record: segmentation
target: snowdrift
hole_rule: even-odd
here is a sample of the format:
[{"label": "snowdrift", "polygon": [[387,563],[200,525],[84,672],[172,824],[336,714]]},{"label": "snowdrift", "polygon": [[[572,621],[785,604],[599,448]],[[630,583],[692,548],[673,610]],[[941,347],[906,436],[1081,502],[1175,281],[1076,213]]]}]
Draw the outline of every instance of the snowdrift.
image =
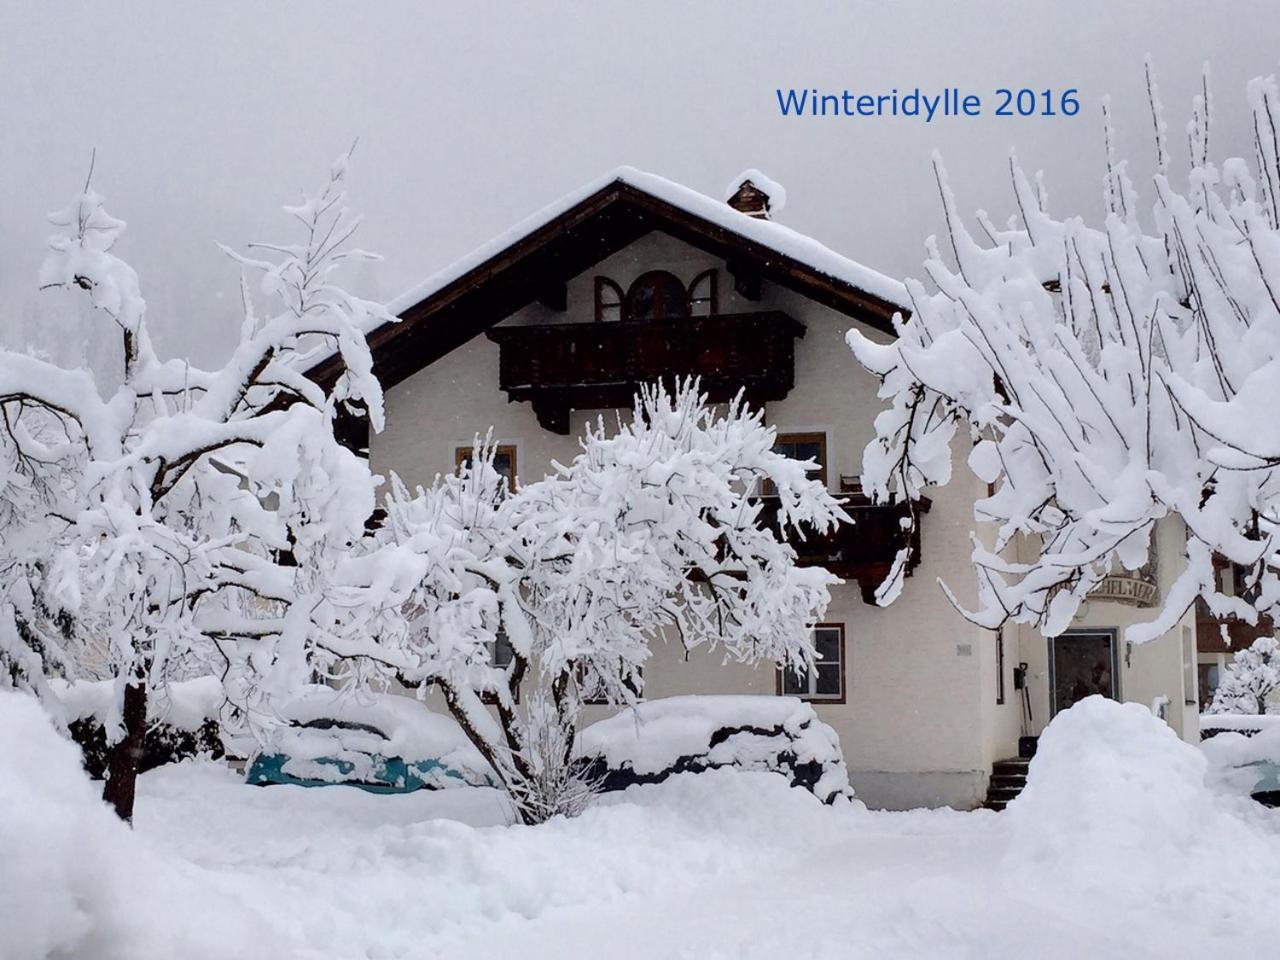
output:
[{"label": "snowdrift", "polygon": [[[1141,705],[1091,696],[1058,715],[1042,734],[1024,791],[1002,814],[1011,833],[1002,866],[1009,891],[1030,890],[1071,905],[1072,914],[1105,922],[1108,934],[1127,938],[1140,925],[1154,925],[1155,903],[1187,910],[1193,903],[1199,915],[1219,917],[1222,955],[1230,955],[1225,939],[1258,935],[1260,930],[1232,924],[1230,918],[1250,915],[1275,894],[1275,864],[1280,861],[1280,823],[1272,812],[1237,793],[1221,792],[1205,781],[1210,766],[1200,749],[1179,739],[1172,729]],[[1146,938],[1133,944],[1133,955],[1179,955],[1174,936],[1165,950]],[[1268,907],[1267,934],[1280,937],[1280,924]]]},{"label": "snowdrift", "polygon": [[6,960],[35,960],[52,956],[69,960],[130,960],[140,957],[220,958],[230,956],[250,958],[279,956],[276,940],[260,918],[199,882],[197,869],[173,866],[126,826],[99,799],[98,788],[82,773],[78,748],[57,733],[36,701],[22,694],[0,691],[0,891],[0,955]]},{"label": "snowdrift", "polygon": [[792,786],[805,787],[826,803],[853,796],[836,733],[819,719],[810,705],[791,697],[737,695],[699,695],[664,698],[641,703],[585,728],[579,736],[578,755],[593,762],[595,775],[602,777],[604,790],[617,790],[638,784],[657,783],[675,774],[721,768],[782,773]]}]

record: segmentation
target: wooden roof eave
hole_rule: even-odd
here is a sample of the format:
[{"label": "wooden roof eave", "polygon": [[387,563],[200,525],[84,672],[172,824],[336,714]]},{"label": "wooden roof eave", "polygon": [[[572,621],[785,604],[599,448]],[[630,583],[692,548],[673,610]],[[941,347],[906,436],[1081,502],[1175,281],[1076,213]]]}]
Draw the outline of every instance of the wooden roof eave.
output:
[{"label": "wooden roof eave", "polygon": [[[468,310],[468,298],[477,299],[485,289],[532,258],[545,254],[555,260],[556,244],[582,243],[576,232],[616,208],[620,214],[628,210],[639,212],[625,231],[614,227],[613,244],[620,249],[656,228],[725,259],[737,258],[751,261],[764,278],[891,335],[893,314],[907,311],[773,249],[617,179],[452,280],[401,313],[399,322],[382,324],[369,333],[367,339],[377,366],[392,367],[379,373],[386,389],[491,327],[538,297],[535,284],[514,284],[518,291],[501,302],[499,317],[484,309]],[[343,369],[340,355],[335,354],[310,369],[306,375],[322,385],[331,386]],[[435,342],[420,344],[421,352],[408,349],[415,339],[426,340],[429,333]],[[598,249],[592,262],[598,262],[615,251]],[[396,354],[407,358],[399,363],[380,362]],[[591,267],[588,262],[571,276]]]}]

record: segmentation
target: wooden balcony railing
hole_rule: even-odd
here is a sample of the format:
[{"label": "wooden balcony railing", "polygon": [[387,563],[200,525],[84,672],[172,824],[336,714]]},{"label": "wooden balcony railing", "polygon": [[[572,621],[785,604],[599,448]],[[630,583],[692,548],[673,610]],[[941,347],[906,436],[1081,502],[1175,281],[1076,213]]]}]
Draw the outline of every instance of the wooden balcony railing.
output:
[{"label": "wooden balcony railing", "polygon": [[1196,600],[1196,644],[1199,652],[1232,654],[1248,647],[1260,636],[1274,634],[1277,625],[1268,617],[1260,616],[1256,626],[1235,618],[1228,618],[1225,622],[1228,643],[1223,639],[1221,627],[1222,623],[1211,614],[1203,600]]},{"label": "wooden balcony railing", "polygon": [[794,341],[805,334],[804,325],[779,310],[665,320],[542,324],[492,328],[486,335],[500,346],[499,383],[512,402],[529,401],[544,429],[567,435],[571,410],[629,408],[640,385],[660,380],[669,383],[677,377],[698,376],[712,403],[728,400],[743,388],[749,402],[757,405],[784,398],[794,385]]},{"label": "wooden balcony railing", "polygon": [[[912,548],[907,570],[908,577],[920,561],[922,548],[919,523],[910,535],[904,532],[901,521],[909,513],[905,504],[874,504],[862,495],[846,495],[838,498],[854,522],[839,525],[833,532],[821,535],[805,529],[802,534],[788,528],[788,540],[796,551],[799,565],[822,565],[842,579],[858,582],[865,602],[875,604],[874,594],[889,572],[899,550],[906,546]],[[776,527],[779,505],[776,497],[763,497],[762,521]],[[928,512],[931,502],[922,497],[916,504],[917,513]]]}]

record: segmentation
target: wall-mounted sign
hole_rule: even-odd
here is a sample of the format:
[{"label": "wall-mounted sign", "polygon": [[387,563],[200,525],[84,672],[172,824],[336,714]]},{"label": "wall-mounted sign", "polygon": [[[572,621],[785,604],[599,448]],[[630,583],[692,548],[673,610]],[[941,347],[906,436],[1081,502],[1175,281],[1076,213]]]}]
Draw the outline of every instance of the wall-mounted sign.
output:
[{"label": "wall-mounted sign", "polygon": [[1147,564],[1135,571],[1121,571],[1103,579],[1097,588],[1089,594],[1090,599],[1121,602],[1143,607],[1155,606],[1159,598],[1156,563],[1154,554]]}]

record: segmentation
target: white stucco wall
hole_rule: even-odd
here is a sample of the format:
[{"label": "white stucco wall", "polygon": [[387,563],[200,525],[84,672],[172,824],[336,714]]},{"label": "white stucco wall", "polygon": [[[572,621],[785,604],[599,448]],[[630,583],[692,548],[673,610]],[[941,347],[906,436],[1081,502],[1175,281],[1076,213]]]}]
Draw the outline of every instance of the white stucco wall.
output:
[{"label": "white stucco wall", "polygon": [[[817,705],[818,714],[838,732],[857,792],[872,806],[975,805],[982,801],[992,761],[1015,753],[1020,726],[1020,696],[1013,690],[1012,667],[1021,659],[1032,664],[1032,694],[1046,704],[1044,640],[1026,630],[1007,633],[1005,703],[997,705],[996,636],[967,622],[952,608],[936,582],[942,578],[965,603],[973,601],[974,575],[969,559],[973,500],[986,491],[963,465],[968,443],[959,443],[953,483],[931,493],[932,507],[923,520],[923,559],[895,604],[885,610],[865,604],[856,583],[837,588],[824,621],[844,623],[846,636],[846,702]],[[737,297],[727,272],[708,255],[662,234],[653,234],[569,282],[566,312],[531,305],[505,323],[592,321],[593,276],[606,275],[623,286],[645,269],[669,269],[686,282],[708,267],[720,267],[720,312],[780,309],[806,324],[806,335],[796,346],[796,386],[785,400],[767,405],[766,419],[782,431],[823,431],[828,437],[828,483],[837,491],[840,476],[859,474],[862,449],[872,436],[874,415],[881,409],[874,378],[859,367],[842,340],[852,321],[836,312],[767,283],[760,303]],[[541,429],[528,403],[511,404],[498,388],[499,347],[481,335],[387,392],[387,430],[371,439],[371,461],[376,472],[396,471],[409,483],[428,483],[437,472],[454,470],[456,448],[492,428],[496,440],[517,445],[518,475],[526,481],[542,478],[553,458],[565,462],[575,455],[582,426],[601,411],[574,411],[570,435],[560,436]],[[772,663],[753,667],[725,663],[717,652],[696,651],[687,658],[679,646],[656,643],[646,673],[646,697],[686,693],[775,692],[776,674]],[[1180,661],[1155,644],[1135,652],[1122,677],[1122,692],[1142,700],[1171,689],[1173,707],[1181,711]],[[1088,622],[1122,626],[1123,613],[1094,609]]]}]

